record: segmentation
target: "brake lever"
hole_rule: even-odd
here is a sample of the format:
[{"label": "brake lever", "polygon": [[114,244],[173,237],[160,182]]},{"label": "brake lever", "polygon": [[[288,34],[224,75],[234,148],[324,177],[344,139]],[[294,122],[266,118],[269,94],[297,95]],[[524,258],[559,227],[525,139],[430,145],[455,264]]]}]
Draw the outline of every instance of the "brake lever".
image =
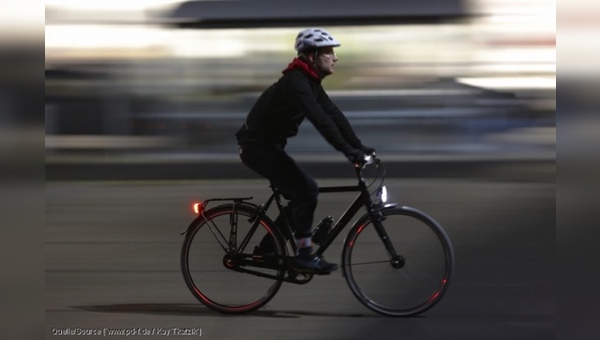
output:
[{"label": "brake lever", "polygon": [[366,155],[364,159],[364,163],[363,161],[362,164],[356,163],[354,164],[356,168],[363,168],[367,165],[369,165],[375,163],[379,161],[376,157],[376,154],[374,153],[370,155]]}]

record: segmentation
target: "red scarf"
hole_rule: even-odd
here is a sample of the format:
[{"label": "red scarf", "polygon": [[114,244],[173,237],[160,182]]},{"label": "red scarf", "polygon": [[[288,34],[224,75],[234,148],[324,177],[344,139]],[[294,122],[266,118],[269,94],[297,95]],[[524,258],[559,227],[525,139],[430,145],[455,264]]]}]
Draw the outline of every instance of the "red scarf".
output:
[{"label": "red scarf", "polygon": [[288,67],[281,72],[284,73],[284,74],[293,69],[298,69],[304,73],[306,75],[319,81],[321,80],[317,73],[309,64],[302,60],[298,58],[294,58],[291,63],[287,66]]}]

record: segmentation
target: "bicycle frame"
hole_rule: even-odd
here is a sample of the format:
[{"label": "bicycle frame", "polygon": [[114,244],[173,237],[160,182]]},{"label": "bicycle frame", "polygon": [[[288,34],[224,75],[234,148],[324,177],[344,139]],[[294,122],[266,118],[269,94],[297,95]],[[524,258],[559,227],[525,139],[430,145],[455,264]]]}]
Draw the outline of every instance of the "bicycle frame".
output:
[{"label": "bicycle frame", "polygon": [[[389,239],[381,222],[383,218],[380,210],[382,206],[374,203],[365,180],[362,175],[363,166],[356,165],[355,169],[359,184],[352,186],[332,186],[319,188],[319,193],[360,192],[354,200],[333,226],[323,243],[316,249],[315,253],[322,256],[337,237],[363,206],[368,210],[366,215],[372,221],[375,228],[392,258],[396,257],[397,253]],[[235,205],[247,205],[256,210],[252,227],[241,242],[237,246],[237,226],[235,221],[231,221],[231,228],[228,241],[223,235],[222,238],[231,249],[235,249],[233,256],[243,254],[248,242],[258,226],[260,219],[267,217],[267,213],[274,200],[280,214],[284,219],[285,228],[280,229],[285,239],[287,245],[291,247],[292,258],[297,250],[293,234],[282,200],[283,194],[275,186],[271,184],[272,193],[266,202],[258,206],[244,201],[252,199],[252,197],[222,198],[210,199],[203,202],[198,216],[208,222],[204,214],[204,209],[209,202],[216,201],[233,201]],[[192,227],[193,223],[182,233],[186,233]],[[258,273],[242,270],[260,276],[265,276]],[[374,159],[369,164],[373,164],[378,159]],[[251,264],[255,266],[263,266],[256,263]],[[389,204],[384,207],[393,206]]]},{"label": "bicycle frame", "polygon": [[[363,206],[366,207],[369,218],[373,221],[379,235],[380,235],[388,250],[394,257],[396,253],[388,239],[385,231],[380,223],[382,218],[378,208],[373,202],[366,183],[361,173],[361,167],[355,167],[357,177],[359,181],[357,185],[353,186],[332,186],[319,188],[319,193],[360,192],[354,200],[333,226],[323,243],[318,246],[315,253],[322,256],[331,244]],[[283,205],[281,202],[281,194],[277,188],[272,185],[273,193],[264,206],[261,206],[263,215],[267,210],[274,199],[279,211],[284,218],[287,227],[283,231],[287,240],[293,240],[292,229],[290,225]],[[292,248],[294,254],[297,251],[295,242],[288,242]]]}]

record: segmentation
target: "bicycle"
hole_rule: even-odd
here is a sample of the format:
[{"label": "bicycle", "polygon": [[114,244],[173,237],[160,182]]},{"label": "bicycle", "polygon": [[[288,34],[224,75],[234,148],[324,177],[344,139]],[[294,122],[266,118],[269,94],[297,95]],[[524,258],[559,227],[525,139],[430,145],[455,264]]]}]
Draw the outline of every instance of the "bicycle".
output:
[{"label": "bicycle", "polygon": [[[360,192],[356,198],[319,243],[315,253],[322,255],[363,206],[368,211],[356,220],[347,235],[342,248],[341,270],[351,291],[360,302],[372,311],[389,316],[412,316],[422,313],[437,304],[445,294],[454,269],[454,254],[452,245],[446,232],[435,220],[416,208],[386,203],[387,190],[384,185],[385,171],[382,161],[373,155],[367,157],[363,165],[355,164],[358,186],[319,187],[319,193]],[[244,313],[259,309],[273,298],[283,283],[307,284],[315,274],[294,271],[292,262],[296,249],[291,227],[288,222],[282,195],[272,184],[272,193],[265,203],[258,205],[248,202],[252,197],[213,198],[194,205],[198,215],[183,233],[185,237],[181,254],[181,267],[186,284],[196,298],[206,306],[221,313]],[[256,255],[253,249],[268,233],[275,247],[272,254]],[[278,225],[266,214],[274,201],[283,222]],[[369,184],[362,174],[367,167],[375,167],[376,174]],[[207,209],[207,204],[221,201],[220,205]]]}]

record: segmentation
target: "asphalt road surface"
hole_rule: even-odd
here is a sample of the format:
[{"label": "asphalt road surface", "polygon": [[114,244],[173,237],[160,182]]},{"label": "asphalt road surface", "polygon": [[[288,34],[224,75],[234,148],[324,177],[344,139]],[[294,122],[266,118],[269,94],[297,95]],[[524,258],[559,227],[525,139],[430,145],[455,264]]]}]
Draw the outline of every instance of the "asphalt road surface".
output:
[{"label": "asphalt road surface", "polygon": [[[200,304],[187,289],[179,268],[179,256],[183,238],[180,234],[194,217],[190,206],[195,199],[223,196],[254,195],[256,201],[266,198],[269,193],[265,182],[259,180],[46,182],[46,311],[45,336],[49,339],[80,339],[96,337],[162,339],[166,338],[243,339],[515,339],[554,339],[556,335],[556,287],[555,272],[556,228],[555,183],[546,181],[515,181],[474,179],[387,179],[391,200],[425,211],[445,227],[454,245],[456,257],[456,272],[446,296],[439,304],[419,317],[407,318],[388,318],[371,312],[354,298],[340,272],[316,278],[306,285],[285,284],[271,302],[254,313],[238,316],[221,315]],[[340,215],[353,196],[322,194],[317,216]],[[342,237],[325,253],[328,261],[339,261]],[[321,185],[350,184],[348,180],[318,180]]]}]

